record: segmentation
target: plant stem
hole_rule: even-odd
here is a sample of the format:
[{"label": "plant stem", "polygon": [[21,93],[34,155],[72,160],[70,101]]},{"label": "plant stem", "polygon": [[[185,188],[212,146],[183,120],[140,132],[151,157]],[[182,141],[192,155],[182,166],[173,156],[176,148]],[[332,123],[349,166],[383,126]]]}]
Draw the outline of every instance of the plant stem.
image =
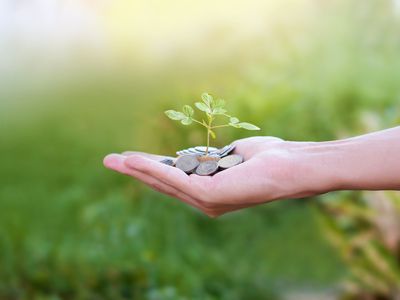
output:
[{"label": "plant stem", "polygon": [[207,139],[206,154],[204,155],[208,156],[209,145],[210,135],[210,130],[211,129],[207,128]]},{"label": "plant stem", "polygon": [[231,125],[226,124],[224,125],[219,125],[211,127],[211,129],[220,128],[224,127],[228,127]]},{"label": "plant stem", "polygon": [[210,140],[210,131],[212,127],[213,117],[211,116],[209,116],[208,119],[209,120],[207,128],[207,141],[206,152],[205,156],[208,156]]},{"label": "plant stem", "polygon": [[203,123],[197,120],[192,118],[192,122],[193,121],[207,128],[207,126]]}]

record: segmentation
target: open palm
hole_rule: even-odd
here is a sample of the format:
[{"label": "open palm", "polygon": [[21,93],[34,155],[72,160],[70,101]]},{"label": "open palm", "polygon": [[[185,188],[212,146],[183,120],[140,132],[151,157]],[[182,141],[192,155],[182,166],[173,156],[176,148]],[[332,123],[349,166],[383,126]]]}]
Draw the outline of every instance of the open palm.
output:
[{"label": "open palm", "polygon": [[274,137],[253,137],[234,141],[235,147],[234,153],[244,156],[244,163],[218,173],[213,176],[201,176],[194,174],[188,175],[179,169],[158,162],[166,156],[129,151],[121,154],[111,154],[104,158],[104,165],[108,168],[133,177],[143,182],[155,190],[181,200],[199,209],[208,215],[214,217],[224,213],[282,198],[301,197],[311,194],[300,189],[301,178],[297,176],[298,172],[293,172],[296,168],[291,149],[293,144]]}]

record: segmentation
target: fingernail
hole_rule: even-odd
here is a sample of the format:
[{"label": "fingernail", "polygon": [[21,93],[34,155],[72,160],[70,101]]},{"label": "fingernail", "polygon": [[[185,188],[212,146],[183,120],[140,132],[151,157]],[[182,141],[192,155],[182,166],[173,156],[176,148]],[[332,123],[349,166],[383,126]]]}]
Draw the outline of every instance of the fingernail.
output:
[{"label": "fingernail", "polygon": [[111,169],[114,169],[123,163],[125,159],[125,156],[118,154],[110,154],[106,156],[103,161],[104,166]]},{"label": "fingernail", "polygon": [[138,169],[139,164],[143,161],[143,157],[142,157],[139,155],[131,155],[125,158],[124,164],[128,167],[134,169]]}]

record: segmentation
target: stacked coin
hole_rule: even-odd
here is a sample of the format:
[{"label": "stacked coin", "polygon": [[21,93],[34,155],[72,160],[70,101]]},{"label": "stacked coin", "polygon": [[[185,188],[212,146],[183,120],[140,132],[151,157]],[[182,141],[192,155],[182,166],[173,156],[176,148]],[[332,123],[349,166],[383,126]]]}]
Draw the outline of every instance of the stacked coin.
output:
[{"label": "stacked coin", "polygon": [[188,174],[196,174],[202,176],[212,175],[218,172],[235,166],[243,162],[243,156],[236,154],[229,154],[234,150],[235,146],[233,145],[228,145],[220,149],[212,147],[208,147],[208,155],[206,155],[207,147],[203,146],[199,146],[186,149],[177,152],[178,158],[174,159],[168,158],[161,160],[161,163],[176,167]]},{"label": "stacked coin", "polygon": [[[234,150],[235,146],[233,145],[228,145],[220,149],[213,147],[209,147],[208,150],[208,155],[212,156],[213,155],[217,156],[221,158],[227,155]],[[194,147],[182,150],[176,152],[176,154],[180,156],[187,155],[198,155],[202,156],[206,154],[207,148],[206,146],[198,146]]]}]

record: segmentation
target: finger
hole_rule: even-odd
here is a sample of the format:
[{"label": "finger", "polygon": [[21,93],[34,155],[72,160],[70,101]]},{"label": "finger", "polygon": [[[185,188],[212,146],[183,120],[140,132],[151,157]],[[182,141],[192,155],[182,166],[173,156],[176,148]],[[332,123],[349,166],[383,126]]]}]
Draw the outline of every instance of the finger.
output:
[{"label": "finger", "polygon": [[177,168],[166,165],[155,161],[140,155],[132,155],[127,157],[124,163],[126,167],[139,171],[156,178],[161,181],[191,196],[192,189],[189,176],[181,170]]},{"label": "finger", "polygon": [[161,192],[173,197],[178,198],[187,203],[198,208],[199,208],[197,201],[193,199],[189,196],[157,179],[142,172],[133,169],[128,167],[124,163],[126,157],[122,155],[116,154],[112,154],[105,157],[104,161],[104,165],[108,168],[119,172],[126,175],[132,176],[136,178],[144,183],[156,191]]},{"label": "finger", "polygon": [[202,211],[206,214],[211,217],[217,217],[226,213],[235,211],[244,208],[248,207],[253,205],[245,204],[240,205],[234,204],[222,204],[199,201],[161,182],[146,174],[140,172],[132,170],[131,176],[133,176],[141,181],[147,185],[154,190],[168,195],[172,197],[177,198],[183,202],[197,209]]},{"label": "finger", "polygon": [[[114,170],[123,174],[131,176],[139,180],[147,185],[151,188],[157,191],[179,199],[185,203],[194,207],[202,211],[211,217],[216,217],[228,212],[234,211],[249,206],[247,205],[239,205],[225,204],[213,203],[206,201],[200,201],[155,178],[147,174],[128,167],[124,163],[127,157],[119,154],[110,154],[104,158],[104,165],[108,168]],[[199,184],[208,184],[206,183],[212,179],[209,177],[203,177],[196,175],[190,175],[201,182]]]},{"label": "finger", "polygon": [[256,137],[251,137],[237,140],[231,143],[236,146],[233,152],[234,153],[243,155],[245,160],[249,159],[262,150],[265,150],[267,145],[270,143],[273,144],[277,142],[282,142],[282,139],[274,137],[272,137],[254,136]]},{"label": "finger", "polygon": [[[106,166],[121,173],[135,177],[153,189],[179,199],[188,204],[204,212],[209,216],[214,217],[252,205],[259,204],[255,203],[237,204],[237,202],[232,196],[232,192],[235,194],[236,179],[229,176],[230,180],[221,182],[218,189],[213,190],[205,188],[203,192],[204,196],[206,196],[212,193],[224,195],[224,202],[219,202],[211,201],[205,197],[201,200],[186,193],[149,174],[140,171],[135,168],[127,167],[128,160],[132,160],[131,157],[127,157],[117,154],[113,154],[106,157],[104,161]],[[204,186],[202,187],[212,186],[213,177],[198,176],[198,175],[193,174],[189,176],[192,178],[194,186]],[[175,169],[161,164],[159,165],[171,169]],[[135,167],[139,165],[135,158]],[[149,160],[148,158],[142,157],[139,159]],[[156,163],[158,168],[158,162],[151,161],[151,163]],[[183,174],[185,178],[190,177],[185,174]],[[224,170],[225,173],[232,169]],[[165,176],[162,178],[169,178],[171,177]]]},{"label": "finger", "polygon": [[158,161],[160,161],[167,158],[171,159],[175,159],[174,157],[168,156],[159,155],[142,152],[136,151],[125,151],[121,154],[125,156],[137,155],[141,155],[148,158]]},{"label": "finger", "polygon": [[238,154],[242,155],[245,160],[249,159],[258,152],[257,145],[258,144],[262,142],[256,137],[252,137],[250,138],[246,138],[238,140],[237,140],[232,143],[235,147],[233,154]]},{"label": "finger", "polygon": [[157,190],[165,191],[170,194],[177,190],[172,187],[166,185],[165,183],[161,182],[155,178],[135,170],[126,166],[125,163],[126,157],[122,155],[116,154],[112,154],[105,157],[104,161],[104,165],[108,168],[116,171],[126,175],[132,176],[140,180],[149,185],[154,185],[151,187],[156,187]]},{"label": "finger", "polygon": [[[195,208],[204,212],[211,217],[211,212],[208,208],[203,206],[199,201],[184,193],[158,180],[151,176],[141,172],[132,170],[134,178],[137,178],[155,190],[166,194],[179,200]],[[155,180],[156,184],[153,183]]]},{"label": "finger", "polygon": [[237,205],[238,201],[236,198],[243,196],[245,191],[243,191],[243,172],[236,172],[230,175],[229,169],[224,171],[227,176],[224,176],[224,180],[218,180],[218,173],[212,177],[206,176],[199,176],[193,173],[189,176],[179,169],[159,163],[140,155],[131,155],[125,159],[125,166],[154,177],[160,181],[173,187],[183,194],[179,197],[189,197],[203,208],[209,208],[208,206],[228,204],[226,205]]},{"label": "finger", "polygon": [[176,198],[186,203],[199,209],[199,206],[196,200],[195,200],[189,196],[178,190],[158,180],[151,176],[146,174],[139,171],[133,170],[131,168],[131,175],[142,182],[147,185],[154,190],[158,192],[160,192],[172,197]]},{"label": "finger", "polygon": [[[257,158],[253,158],[232,168],[227,169],[214,175],[213,178],[214,181],[212,194],[214,195],[214,201],[222,204],[235,205],[243,203],[244,198],[247,202],[243,204],[259,203],[263,195],[258,194],[260,181],[259,175],[255,171],[260,163]],[[268,179],[264,177],[266,187],[268,184]]]},{"label": "finger", "polygon": [[130,175],[131,173],[131,169],[127,167],[124,163],[126,156],[125,156],[118,154],[109,154],[104,158],[103,163],[106,168],[113,170],[126,175]]},{"label": "finger", "polygon": [[252,205],[233,205],[229,206],[225,205],[216,209],[214,209],[209,212],[211,216],[217,217],[223,215],[227,213],[233,212],[244,209],[244,208],[248,208],[255,205],[259,205],[260,204],[256,204]]}]

